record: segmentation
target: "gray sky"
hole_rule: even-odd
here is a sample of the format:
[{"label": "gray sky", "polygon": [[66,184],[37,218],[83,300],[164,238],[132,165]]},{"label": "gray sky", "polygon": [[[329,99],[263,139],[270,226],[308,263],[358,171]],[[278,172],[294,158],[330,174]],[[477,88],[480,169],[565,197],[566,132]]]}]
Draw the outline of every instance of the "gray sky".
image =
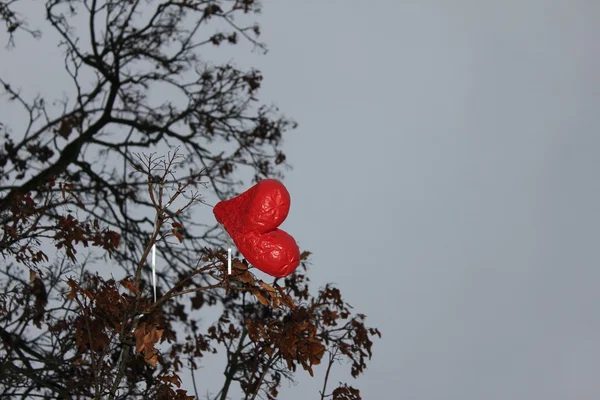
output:
[{"label": "gray sky", "polygon": [[[315,283],[336,282],[356,309],[367,314],[369,323],[381,327],[384,337],[375,343],[375,354],[364,377],[356,383],[365,399],[396,398],[405,400],[554,399],[597,399],[600,395],[600,303],[599,278],[600,182],[597,178],[600,146],[600,1],[324,1],[308,0],[301,2],[265,0],[262,27],[271,52],[255,62],[266,75],[263,99],[273,100],[301,125],[285,145],[294,168],[285,180],[294,200],[285,228],[315,254],[311,277]],[[296,387],[282,392],[282,399],[315,398],[320,381],[306,378]]]},{"label": "gray sky", "polygon": [[[354,383],[344,364],[335,368],[331,384],[345,380],[361,389],[364,399],[396,398],[406,400],[511,400],[597,399],[600,395],[600,301],[599,280],[600,182],[597,178],[600,146],[600,2],[592,0],[416,1],[265,1],[261,23],[270,54],[261,57],[235,50],[237,64],[259,67],[265,76],[261,100],[274,103],[301,124],[286,140],[285,150],[294,168],[285,181],[293,197],[290,215],[282,227],[297,239],[301,247],[314,253],[310,275],[315,286],[336,282],[355,309],[368,315],[367,324],[381,328],[384,338],[375,341],[374,356],[365,375]],[[300,370],[298,386],[281,389],[282,400],[317,398],[325,370],[317,367],[314,380]],[[5,77],[31,76],[32,89],[61,93],[56,81],[39,74],[39,64],[21,64],[18,71],[1,69]],[[222,367],[208,364],[199,373],[199,387],[222,376]],[[56,48],[38,46],[36,56],[54,57]],[[61,69],[60,57],[45,67]]]}]

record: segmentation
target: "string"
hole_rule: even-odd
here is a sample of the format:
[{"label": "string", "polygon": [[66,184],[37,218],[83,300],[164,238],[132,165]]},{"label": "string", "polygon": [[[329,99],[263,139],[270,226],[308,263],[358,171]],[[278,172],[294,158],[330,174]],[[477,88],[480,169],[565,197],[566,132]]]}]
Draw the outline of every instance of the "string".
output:
[{"label": "string", "polygon": [[231,275],[231,266],[232,262],[231,257],[231,249],[232,248],[228,247],[228,275]]},{"label": "string", "polygon": [[[152,249],[152,257],[151,261],[152,267],[152,282],[153,288],[154,302],[158,301],[157,300],[156,287],[156,245],[154,242]],[[231,254],[232,250],[231,239],[229,235],[225,229],[223,225],[221,225],[227,237],[228,247],[228,274],[231,275],[232,271],[232,256]],[[203,201],[201,203],[213,208],[215,207]]]},{"label": "string", "polygon": [[[157,300],[156,279],[156,243],[153,243],[152,250],[152,257],[151,261],[152,267],[152,282],[153,288],[154,302],[158,301]],[[225,229],[223,225],[221,225],[226,234],[227,238],[228,246],[228,274],[231,275],[232,271],[232,259],[231,252],[232,250],[231,239],[229,235]],[[214,206],[204,201],[200,202],[214,209]],[[172,203],[170,202],[165,206],[167,207]]]},{"label": "string", "polygon": [[152,250],[152,278],[153,288],[154,298],[154,302],[156,302],[156,245],[154,242]]},{"label": "string", "polygon": [[[151,261],[152,269],[152,282],[153,288],[154,302],[158,301],[157,300],[157,294],[156,271],[156,245],[154,242],[152,249],[152,257]],[[231,275],[231,248],[228,248],[228,271]],[[201,203],[213,208],[215,207],[203,201]],[[172,203],[170,202],[165,206],[167,207]],[[155,221],[155,225],[156,223],[158,221]]]},{"label": "string", "polygon": [[221,226],[222,228],[225,233],[227,238],[228,252],[228,275],[232,275],[232,247],[231,238],[227,231],[226,230],[222,224]]}]

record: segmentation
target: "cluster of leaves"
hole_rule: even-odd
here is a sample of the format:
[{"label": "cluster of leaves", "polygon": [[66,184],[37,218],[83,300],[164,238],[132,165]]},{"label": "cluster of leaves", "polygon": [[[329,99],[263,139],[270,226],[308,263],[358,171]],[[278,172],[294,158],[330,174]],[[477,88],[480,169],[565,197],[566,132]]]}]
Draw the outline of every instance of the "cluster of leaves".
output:
[{"label": "cluster of leaves", "polygon": [[[102,228],[97,218],[92,221],[80,221],[70,213],[62,214],[55,213],[54,209],[63,204],[75,202],[79,207],[84,208],[75,196],[71,193],[74,188],[74,184],[62,183],[57,184],[54,177],[39,190],[44,193],[41,200],[34,199],[30,192],[23,194],[16,191],[9,199],[3,199],[6,206],[0,216],[0,229],[3,233],[0,237],[0,247],[3,251],[3,255],[12,255],[16,261],[32,267],[42,262],[48,262],[48,255],[38,248],[42,238],[50,238],[54,241],[56,250],[64,250],[66,256],[72,261],[76,260],[76,245],[81,244],[86,248],[90,245],[104,249],[111,255],[113,251],[119,247],[120,234],[106,227]],[[62,196],[61,198],[52,191],[57,186]]]},{"label": "cluster of leaves", "polygon": [[[237,384],[245,400],[277,398],[283,381],[292,381],[299,366],[313,376],[315,365],[328,364],[320,399],[360,399],[360,391],[344,384],[330,392],[326,389],[330,369],[336,361],[347,360],[354,378],[363,373],[378,331],[365,325],[365,315],[353,314],[337,289],[328,285],[312,296],[306,271],[310,252],[302,253],[302,266],[281,284],[259,280],[246,260],[234,258],[232,275],[228,275],[224,231],[214,222],[199,221],[192,216],[192,206],[203,202],[197,188],[223,199],[235,195],[244,186],[236,177],[240,170],[252,171],[255,181],[268,177],[282,177],[281,167],[289,167],[281,149],[283,134],[296,126],[276,109],[256,104],[263,77],[257,70],[242,71],[231,64],[212,65],[199,57],[200,48],[245,42],[264,50],[257,24],[239,25],[238,21],[261,11],[256,0],[190,0],[168,1],[110,0],[46,0],[43,4],[48,25],[60,36],[66,75],[71,83],[72,100],[48,102],[41,96],[28,100],[14,84],[0,77],[0,87],[9,102],[21,106],[27,119],[17,128],[2,120],[0,130],[4,139],[0,147],[0,252],[4,265],[0,270],[0,398],[122,399],[135,398],[182,399],[199,398],[196,381],[191,382],[195,393],[183,388],[182,372],[192,369],[192,379],[206,356],[218,354],[227,360],[222,388],[206,398],[226,400]],[[35,33],[16,10],[23,0],[0,3],[0,18],[6,25],[11,45],[19,31]],[[155,277],[147,261],[153,248],[168,261],[168,268],[159,268]],[[212,325],[201,327],[200,316],[217,306],[223,311]],[[157,105],[149,95],[152,90],[169,88],[173,97]],[[160,146],[172,149],[167,157],[158,157],[151,151]],[[80,18],[87,26],[85,36],[75,28]],[[210,33],[212,22],[228,28]],[[176,149],[186,149],[184,157]]]}]

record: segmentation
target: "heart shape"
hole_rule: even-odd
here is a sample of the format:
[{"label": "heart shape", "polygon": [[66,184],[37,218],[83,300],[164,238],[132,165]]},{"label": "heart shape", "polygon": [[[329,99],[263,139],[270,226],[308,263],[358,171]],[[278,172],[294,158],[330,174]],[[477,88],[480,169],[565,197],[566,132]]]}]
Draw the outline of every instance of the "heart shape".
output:
[{"label": "heart shape", "polygon": [[213,212],[218,222],[222,224],[243,256],[253,265],[260,270],[270,275],[278,278],[287,276],[293,272],[300,263],[300,253],[298,245],[292,236],[278,228],[288,215],[291,201],[289,193],[282,183],[274,179],[264,179],[238,196],[229,200],[219,202],[214,207]]}]

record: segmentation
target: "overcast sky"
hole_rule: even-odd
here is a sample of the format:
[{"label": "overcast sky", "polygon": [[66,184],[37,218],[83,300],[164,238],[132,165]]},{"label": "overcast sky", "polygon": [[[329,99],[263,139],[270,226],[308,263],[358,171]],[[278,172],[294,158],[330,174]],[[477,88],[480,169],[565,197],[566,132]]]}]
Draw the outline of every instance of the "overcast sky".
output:
[{"label": "overcast sky", "polygon": [[[294,169],[285,179],[294,200],[285,228],[315,254],[311,277],[316,283],[337,282],[350,302],[383,332],[365,376],[356,383],[366,399],[394,398],[406,400],[591,399],[600,398],[600,179],[600,1],[465,1],[429,0],[407,1],[273,1],[264,1],[263,32],[271,52],[255,62],[266,75],[263,99],[273,100],[301,124],[285,146]],[[317,398],[318,380],[302,379],[299,386],[282,392],[282,399]]]},{"label": "overcast sky", "polygon": [[[301,125],[285,141],[285,150],[294,168],[284,181],[292,195],[292,208],[283,228],[314,254],[310,276],[316,287],[334,281],[357,311],[368,315],[367,324],[381,328],[383,339],[375,341],[374,355],[364,376],[354,383],[345,364],[335,368],[331,384],[344,380],[361,389],[364,399],[441,400],[533,400],[596,399],[600,397],[600,241],[600,181],[597,174],[600,149],[600,2],[593,0],[411,1],[267,0],[260,23],[270,52],[265,56],[235,51],[237,64],[259,67],[265,76],[261,100],[274,103]],[[40,65],[38,61],[2,72],[6,78],[31,77],[32,88],[61,95],[61,85],[39,73]],[[316,399],[325,370],[317,367],[314,380],[300,370],[298,386],[281,389],[282,400]],[[222,376],[222,366],[205,365],[198,375],[200,388]],[[35,55],[57,60],[54,67],[62,68],[53,45],[37,49]]]}]

